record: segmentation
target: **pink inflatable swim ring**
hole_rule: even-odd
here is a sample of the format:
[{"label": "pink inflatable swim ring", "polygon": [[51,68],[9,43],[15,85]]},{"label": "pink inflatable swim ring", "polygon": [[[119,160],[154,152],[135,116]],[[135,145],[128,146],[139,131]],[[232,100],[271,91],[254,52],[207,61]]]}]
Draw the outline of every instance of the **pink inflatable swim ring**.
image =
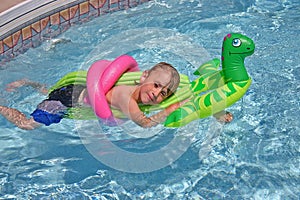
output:
[{"label": "pink inflatable swim ring", "polygon": [[114,85],[123,73],[136,71],[140,71],[137,63],[134,58],[128,55],[121,55],[113,61],[103,60],[99,60],[92,64],[88,71],[87,76],[87,84],[88,98],[86,101],[93,109],[98,118],[106,120],[110,120],[114,119],[112,112],[108,103],[106,100],[106,94]]}]

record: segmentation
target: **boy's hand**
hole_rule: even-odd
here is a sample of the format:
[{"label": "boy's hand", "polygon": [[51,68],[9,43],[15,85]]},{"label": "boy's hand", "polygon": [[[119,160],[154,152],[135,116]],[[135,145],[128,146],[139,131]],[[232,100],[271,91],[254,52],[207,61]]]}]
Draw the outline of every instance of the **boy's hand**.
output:
[{"label": "boy's hand", "polygon": [[230,123],[233,119],[233,114],[227,111],[222,111],[213,115],[217,120],[218,122],[223,123]]}]

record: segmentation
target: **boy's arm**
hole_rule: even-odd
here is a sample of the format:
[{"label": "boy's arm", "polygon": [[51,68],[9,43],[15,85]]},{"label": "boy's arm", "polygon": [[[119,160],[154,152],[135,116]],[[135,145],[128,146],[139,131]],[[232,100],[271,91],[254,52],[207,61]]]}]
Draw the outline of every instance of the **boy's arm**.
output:
[{"label": "boy's arm", "polygon": [[132,120],[136,123],[142,127],[147,128],[149,128],[157,125],[165,121],[166,117],[172,112],[178,108],[182,105],[182,102],[180,102],[171,105],[165,109],[149,117],[146,116],[137,106],[138,110],[139,111],[134,112],[132,109],[129,115],[131,120]]},{"label": "boy's arm", "polygon": [[[110,104],[118,109],[134,122],[142,127],[147,128],[155,126],[165,121],[166,117],[172,112],[174,111],[186,102],[187,100],[173,104],[169,106],[165,109],[149,117],[146,116],[140,109],[136,100],[132,98],[132,94],[125,88],[120,86],[114,88],[107,97],[107,99]],[[111,94],[114,93],[114,95]]]},{"label": "boy's arm", "polygon": [[147,117],[140,109],[136,101],[130,98],[128,101],[119,101],[117,105],[118,108],[130,119],[140,126],[144,128],[147,128],[155,126],[163,119],[167,118],[166,117],[163,111],[162,111],[154,116],[156,116],[155,118]]}]

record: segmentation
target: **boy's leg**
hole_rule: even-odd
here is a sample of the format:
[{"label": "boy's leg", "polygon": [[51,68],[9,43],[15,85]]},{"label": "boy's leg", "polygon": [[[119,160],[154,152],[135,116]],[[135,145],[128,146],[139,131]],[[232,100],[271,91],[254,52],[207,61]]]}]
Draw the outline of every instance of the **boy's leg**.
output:
[{"label": "boy's leg", "polygon": [[40,126],[41,124],[33,120],[33,118],[27,118],[25,114],[21,112],[16,109],[3,106],[0,106],[0,114],[4,116],[7,120],[14,124],[18,127],[22,129],[29,130],[31,130]]},{"label": "boy's leg", "polygon": [[6,89],[7,91],[11,92],[15,90],[17,88],[24,86],[30,86],[36,89],[41,93],[44,94],[48,94],[48,91],[45,85],[40,83],[29,81],[31,80],[24,79],[20,79],[22,80],[18,80],[11,83],[7,84]]}]

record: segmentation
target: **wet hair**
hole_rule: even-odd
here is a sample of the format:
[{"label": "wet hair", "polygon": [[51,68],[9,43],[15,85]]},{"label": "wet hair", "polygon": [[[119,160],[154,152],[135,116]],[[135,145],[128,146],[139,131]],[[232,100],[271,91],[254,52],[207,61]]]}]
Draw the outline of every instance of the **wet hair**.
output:
[{"label": "wet hair", "polygon": [[168,85],[168,90],[171,92],[167,95],[170,95],[174,93],[178,87],[180,82],[180,76],[178,72],[171,64],[165,62],[161,62],[153,66],[148,72],[150,76],[151,72],[156,70],[161,69],[171,73],[171,77],[170,81]]}]

